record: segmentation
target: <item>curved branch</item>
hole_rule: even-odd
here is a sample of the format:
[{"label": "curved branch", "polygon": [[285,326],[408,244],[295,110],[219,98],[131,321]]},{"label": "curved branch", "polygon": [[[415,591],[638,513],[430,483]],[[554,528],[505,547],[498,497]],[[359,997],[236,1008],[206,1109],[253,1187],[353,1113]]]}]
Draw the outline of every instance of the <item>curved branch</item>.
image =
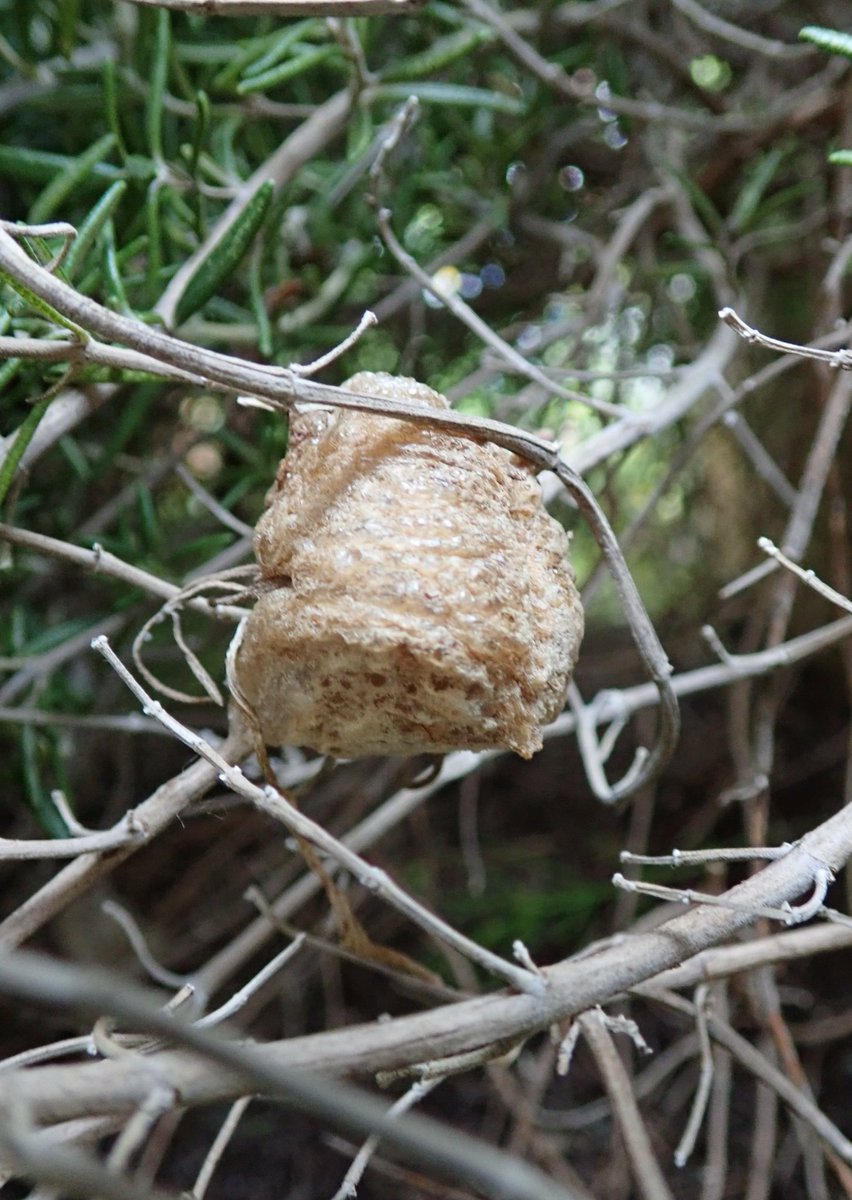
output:
[{"label": "curved branch", "polygon": [[609,802],[616,802],[644,786],[660,772],[671,756],[677,742],[680,726],[679,704],[671,682],[672,669],[625,561],[612,528],[589,487],[561,458],[555,468],[555,473],[574,500],[592,531],[606,561],[637,648],[658,692],[660,700],[660,720],[656,743],[639,771],[629,768],[624,780],[610,788]]}]

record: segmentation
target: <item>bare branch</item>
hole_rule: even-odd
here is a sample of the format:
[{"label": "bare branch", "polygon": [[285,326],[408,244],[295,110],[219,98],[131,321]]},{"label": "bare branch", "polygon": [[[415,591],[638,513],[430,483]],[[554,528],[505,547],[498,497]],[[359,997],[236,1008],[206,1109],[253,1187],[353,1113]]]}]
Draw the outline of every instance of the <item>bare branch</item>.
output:
[{"label": "bare branch", "polygon": [[616,1051],[601,1012],[592,1011],[579,1015],[578,1022],[600,1070],[612,1107],[614,1116],[626,1148],[630,1160],[637,1189],[646,1200],[672,1200],[672,1195],[666,1183],[652,1149],[648,1133],[639,1111],[624,1064]]},{"label": "bare branch", "polygon": [[699,1080],[686,1128],[674,1153],[675,1166],[681,1167],[685,1166],[693,1151],[707,1109],[714,1072],[712,1053],[706,1020],[706,1006],[709,989],[704,983],[697,988],[694,1002],[701,1061]]},{"label": "bare branch", "polygon": [[217,1165],[251,1100],[251,1097],[240,1097],[232,1106],[200,1168],[191,1192],[193,1200],[202,1200],[211,1181]]},{"label": "bare branch", "polygon": [[[132,587],[137,587],[153,595],[169,600],[175,600],[183,595],[184,589],[161,578],[123,561],[97,544],[90,550],[41,534],[6,524],[0,523],[0,539],[74,564],[92,572],[114,578]],[[245,615],[243,610],[233,610],[224,605],[214,604],[209,598],[187,599],[187,605],[206,615],[232,621]]]},{"label": "bare branch", "polygon": [[[164,830],[188,804],[202,795],[217,782],[218,771],[205,762],[195,762],[180,774],[162,784],[150,797],[135,808],[135,819],[141,829],[146,831],[146,838],[121,845],[108,851],[99,851],[79,856],[37,891],[0,923],[0,946],[10,947],[21,943],[92,885],[94,881],[114,870],[141,845]],[[218,749],[222,759],[240,761],[253,750],[252,741],[241,727],[233,732]]]},{"label": "bare branch", "polygon": [[747,50],[751,53],[759,54],[773,59],[796,58],[813,54],[812,47],[794,45],[763,37],[719,17],[702,6],[695,0],[673,0],[674,5],[698,27],[722,39]]},{"label": "bare branch", "polygon": [[[332,1200],[349,1200],[357,1195],[357,1186],[379,1144],[379,1138],[374,1136],[368,1139],[359,1150]],[[440,1076],[430,1080],[418,1080],[388,1109],[388,1118],[396,1117],[408,1111],[438,1085],[442,1081]]]},{"label": "bare branch", "polygon": [[[263,1063],[358,1075],[425,1062],[530,1035],[572,1015],[599,1005],[673,967],[746,927],[760,908],[778,908],[812,886],[814,858],[829,863],[835,873],[852,852],[852,809],[846,807],[809,833],[788,854],[724,894],[725,907],[701,905],[652,930],[583,958],[568,960],[544,969],[549,985],[542,996],[498,993],[375,1024],[266,1044],[263,1049]],[[165,1052],[146,1058],[144,1071],[129,1064],[106,1063],[68,1067],[44,1067],[16,1076],[16,1090],[36,1121],[55,1121],[134,1107],[150,1089],[150,1067],[153,1063],[162,1081],[178,1089],[186,1105],[244,1095],[245,1084],[217,1068],[201,1069],[197,1060]],[[830,929],[823,934],[835,945],[845,945],[851,933],[846,929]],[[0,962],[0,991],[11,987],[4,973],[9,957]],[[760,1067],[760,1078],[766,1078],[764,1059],[748,1047]],[[801,1098],[795,1086],[789,1083],[784,1098],[793,1092],[797,1104]],[[60,991],[60,1002],[70,1001],[71,995]],[[107,1000],[99,1011],[111,1010]]]},{"label": "bare branch", "polygon": [[719,318],[745,340],[751,344],[757,344],[779,353],[792,355],[822,362],[839,369],[852,369],[852,353],[848,349],[834,350],[821,349],[817,346],[808,346],[784,341],[764,334],[749,325],[730,307],[725,307],[719,311]]},{"label": "bare branch", "polygon": [[[272,1062],[266,1048],[239,1044],[191,1025],[181,1025],[151,1002],[147,994],[105,973],[73,967],[36,954],[5,955],[0,963],[0,992],[59,1009],[75,1008],[93,1015],[106,1012],[141,1029],[192,1050],[195,1060],[216,1063],[233,1085],[277,1097],[340,1128],[382,1138],[428,1169],[451,1173],[488,1192],[493,1191],[511,1200],[576,1200],[575,1196],[538,1170],[455,1129],[453,1139],[436,1123],[409,1114],[403,1121],[390,1118],[385,1106],[368,1094],[338,1080],[332,1084],[306,1072],[283,1068]],[[28,1099],[18,1090],[26,1075],[17,1071],[0,1080],[0,1102],[8,1106],[13,1096],[19,1111],[34,1111]],[[116,1193],[102,1186],[102,1173],[90,1191],[129,1200],[148,1200],[148,1191]],[[138,1058],[140,1072],[151,1084],[152,1072],[166,1082],[153,1057]],[[101,1066],[118,1067],[130,1076],[137,1069],[132,1059]],[[13,1147],[20,1156],[23,1151],[18,1143]]]},{"label": "bare branch", "polygon": [[[714,1040],[730,1052],[736,1061],[758,1079],[765,1083],[780,1097],[793,1113],[807,1123],[844,1163],[852,1163],[852,1144],[822,1112],[810,1096],[773,1065],[743,1037],[734,1031],[728,1023],[708,1012],[706,1016],[707,1028]],[[688,1001],[669,992],[660,992],[654,997],[669,1008],[695,1019],[695,1006]]]},{"label": "bare branch", "polygon": [[0,860],[14,861],[57,858],[71,858],[94,852],[106,852],[136,843],[140,844],[146,841],[145,830],[135,824],[135,815],[132,811],[113,829],[73,837],[33,840],[0,838]]},{"label": "bare branch", "polygon": [[[834,875],[826,865],[815,862],[811,898],[802,904],[794,906],[787,902],[779,908],[766,906],[752,912],[753,916],[773,920],[779,920],[789,925],[802,923],[820,914],[829,885],[834,881]],[[713,906],[727,907],[732,903],[724,897],[695,891],[691,889],[681,889],[627,879],[620,873],[616,873],[612,880],[614,885],[627,891],[679,904],[703,904]]]}]

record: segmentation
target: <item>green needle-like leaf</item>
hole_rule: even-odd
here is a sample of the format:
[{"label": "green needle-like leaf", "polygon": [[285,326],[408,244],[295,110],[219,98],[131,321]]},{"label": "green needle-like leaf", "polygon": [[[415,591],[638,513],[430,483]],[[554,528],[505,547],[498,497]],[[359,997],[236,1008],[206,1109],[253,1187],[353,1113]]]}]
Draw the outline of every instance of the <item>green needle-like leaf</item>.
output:
[{"label": "green needle-like leaf", "polygon": [[176,320],[179,325],[199,309],[214,295],[240,262],[261,226],[274,194],[274,184],[267,180],[254,194],[222,240],[208,257],[198,264],[176,306]]}]

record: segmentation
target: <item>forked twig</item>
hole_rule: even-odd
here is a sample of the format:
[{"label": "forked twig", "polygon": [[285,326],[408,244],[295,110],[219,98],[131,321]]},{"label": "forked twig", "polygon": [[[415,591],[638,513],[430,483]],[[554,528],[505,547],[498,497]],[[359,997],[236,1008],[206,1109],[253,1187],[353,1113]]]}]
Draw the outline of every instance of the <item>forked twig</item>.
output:
[{"label": "forked twig", "polygon": [[[831,884],[835,878],[833,871],[824,863],[814,860],[811,896],[801,904],[794,905],[786,901],[779,907],[766,906],[747,910],[757,917],[781,921],[788,926],[799,925],[823,913],[825,897]],[[666,901],[688,905],[693,904],[736,909],[737,905],[721,896],[699,892],[692,889],[679,889],[662,885],[626,879],[621,873],[616,873],[612,878],[613,885],[624,890]]]}]

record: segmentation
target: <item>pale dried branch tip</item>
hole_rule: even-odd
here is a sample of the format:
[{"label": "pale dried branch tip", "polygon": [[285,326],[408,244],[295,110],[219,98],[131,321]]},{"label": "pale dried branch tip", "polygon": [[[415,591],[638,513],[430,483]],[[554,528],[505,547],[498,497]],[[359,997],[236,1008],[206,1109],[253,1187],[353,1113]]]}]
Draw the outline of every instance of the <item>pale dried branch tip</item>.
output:
[{"label": "pale dried branch tip", "polygon": [[[357,1186],[379,1144],[379,1137],[373,1136],[365,1141],[352,1163],[332,1200],[346,1200],[357,1196]],[[422,1099],[442,1081],[441,1075],[430,1080],[422,1079],[415,1082],[388,1110],[388,1118],[395,1118],[406,1112]]]},{"label": "pale dried branch tip", "polygon": [[581,1031],[581,1026],[577,1020],[573,1020],[566,1034],[559,1045],[556,1066],[556,1074],[563,1077],[568,1074],[579,1039]]},{"label": "pale dried branch tip", "polygon": [[788,354],[824,362],[833,367],[846,370],[852,369],[852,351],[846,348],[835,351],[783,341],[764,334],[748,324],[729,306],[719,310],[719,318],[745,340],[752,344],[757,344],[779,353]]},{"label": "pale dried branch tip", "polygon": [[804,584],[847,612],[852,613],[852,601],[821,580],[812,569],[804,569],[785,555],[768,537],[762,537],[758,539],[758,547],[771,558],[800,579]]},{"label": "pale dried branch tip", "polygon": [[673,867],[720,862],[731,863],[758,860],[774,861],[788,854],[793,848],[793,843],[783,843],[775,847],[757,847],[719,848],[697,851],[682,851],[676,848],[669,855],[659,856],[642,855],[623,850],[618,857],[622,863],[634,865],[661,865]]},{"label": "pale dried branch tip", "polygon": [[144,935],[135,920],[125,908],[116,902],[108,899],[101,904],[101,911],[121,927],[127,938],[139,964],[153,981],[167,988],[183,988],[187,982],[184,977],[166,969],[153,955],[148,946]]},{"label": "pale dried branch tip", "polygon": [[[622,1014],[613,1016],[608,1014],[598,1005],[592,1010],[610,1032],[625,1035],[631,1040],[638,1051],[644,1055],[651,1055],[653,1051],[644,1038],[636,1022]],[[556,1073],[562,1077],[568,1073],[573,1055],[582,1027],[578,1020],[574,1020],[565,1036],[561,1040],[557,1054]]]},{"label": "pale dried branch tip", "polygon": [[329,351],[321,356],[306,364],[290,363],[289,370],[294,374],[309,377],[331,364],[352,348],[368,329],[376,325],[378,320],[374,312],[367,309],[362,315],[356,327],[338,344]]},{"label": "pale dried branch tip", "polygon": [[683,905],[706,905],[749,912],[754,919],[762,918],[780,921],[789,926],[800,924],[821,914],[825,897],[829,887],[835,878],[833,871],[825,864],[815,860],[811,884],[812,896],[800,905],[794,905],[785,900],[779,908],[764,906],[744,909],[725,898],[689,889],[680,889],[628,879],[618,872],[611,877],[613,885],[627,892],[632,892]]},{"label": "pale dried branch tip", "polygon": [[113,829],[64,838],[50,838],[29,840],[0,838],[0,861],[6,860],[17,861],[23,860],[73,858],[86,854],[108,851],[134,844],[143,844],[146,839],[145,831],[134,824],[129,818],[125,818]]},{"label": "pale dried branch tip", "polygon": [[200,1028],[210,1027],[229,1019],[243,1008],[253,996],[299,953],[306,940],[306,934],[297,934],[289,945],[282,950],[227,1001],[217,1009],[194,1022]]},{"label": "pale dried branch tip", "polygon": [[252,1098],[251,1096],[244,1096],[235,1101],[230,1110],[207,1154],[191,1191],[192,1200],[203,1200],[218,1163]]}]

